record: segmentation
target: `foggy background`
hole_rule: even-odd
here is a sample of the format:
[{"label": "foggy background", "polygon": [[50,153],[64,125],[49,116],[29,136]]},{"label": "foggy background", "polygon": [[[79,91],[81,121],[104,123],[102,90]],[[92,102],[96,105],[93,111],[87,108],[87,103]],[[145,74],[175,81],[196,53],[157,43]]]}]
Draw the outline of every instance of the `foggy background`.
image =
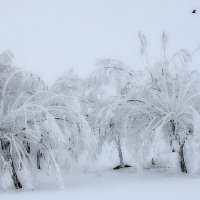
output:
[{"label": "foggy background", "polygon": [[[138,31],[144,32],[148,39],[148,52],[152,62],[161,56],[161,35],[164,30],[169,38],[168,55],[181,48],[185,48],[191,52],[200,44],[200,0],[187,0],[183,2],[182,0],[142,0],[138,1],[130,0],[14,0],[0,0],[0,50],[11,50],[15,57],[15,62],[16,66],[38,74],[50,85],[64,72],[75,67],[75,71],[82,76],[86,76],[94,69],[96,60],[103,58],[115,58],[136,69],[141,69],[143,65],[139,54]],[[192,9],[197,9],[197,14],[192,14]]]}]

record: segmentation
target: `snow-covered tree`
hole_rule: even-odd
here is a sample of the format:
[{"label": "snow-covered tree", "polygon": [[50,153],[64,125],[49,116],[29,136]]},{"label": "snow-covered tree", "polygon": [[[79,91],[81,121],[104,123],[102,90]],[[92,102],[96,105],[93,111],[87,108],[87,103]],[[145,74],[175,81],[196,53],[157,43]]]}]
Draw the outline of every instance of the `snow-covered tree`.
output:
[{"label": "snow-covered tree", "polygon": [[0,171],[9,175],[17,189],[33,183],[35,175],[40,171],[45,173],[54,172],[58,180],[60,180],[60,170],[65,169],[72,159],[77,159],[83,152],[96,154],[103,149],[104,144],[114,144],[118,152],[119,164],[118,169],[126,166],[123,153],[128,150],[134,155],[139,168],[150,161],[155,165],[156,157],[155,150],[163,148],[162,143],[172,154],[177,155],[181,172],[189,173],[187,151],[193,148],[193,144],[199,145],[200,135],[200,73],[190,67],[192,55],[183,49],[171,56],[167,56],[167,38],[165,34],[162,35],[162,58],[154,64],[150,63],[147,51],[147,42],[145,36],[139,32],[140,52],[144,60],[145,72],[134,71],[121,62],[113,59],[106,59],[98,61],[98,68],[85,80],[74,74],[72,70],[60,77],[50,89],[37,75],[22,70],[13,66],[13,56],[11,52],[7,51],[0,53]]},{"label": "snow-covered tree", "polygon": [[91,110],[91,105],[90,98],[88,98],[88,87],[87,80],[84,80],[74,73],[73,69],[72,69],[67,73],[66,73],[55,82],[51,89],[54,93],[61,95],[63,95],[69,98],[73,101],[73,106],[72,108],[74,112],[76,112],[85,124],[85,130],[87,127],[87,131],[83,134],[80,134],[79,137],[73,137],[73,135],[68,139],[72,142],[70,143],[76,145],[72,148],[70,148],[71,152],[73,152],[74,157],[78,158],[81,153],[85,152],[86,154],[84,155],[90,155],[90,153],[93,152],[94,147],[95,149],[96,141],[93,133],[91,130],[91,126],[89,118],[89,114]]},{"label": "snow-covered tree", "polygon": [[[109,59],[105,59],[98,62],[98,68],[89,76],[88,80],[89,86],[90,84],[88,95],[89,93],[89,101],[93,100],[92,101],[93,108],[91,114],[90,112],[92,129],[94,133],[97,137],[99,142],[98,143],[97,152],[101,152],[100,150],[103,148],[104,144],[114,144],[118,152],[120,164],[116,168],[122,168],[126,166],[124,161],[123,150],[122,144],[128,142],[126,131],[128,124],[128,114],[127,105],[121,104],[121,99],[129,93],[131,88],[135,88],[135,93],[138,89],[136,83],[140,74],[135,72],[126,66],[122,63],[116,60]],[[128,149],[124,147],[126,151]]]},{"label": "snow-covered tree", "polygon": [[[167,59],[165,52],[163,59],[152,67],[147,70],[148,74],[146,84],[146,86],[142,88],[136,99],[132,97],[126,100],[133,108],[132,114],[135,119],[141,118],[140,123],[134,124],[141,129],[140,135],[142,143],[141,147],[146,147],[147,144],[153,147],[160,136],[164,136],[169,143],[172,151],[178,152],[180,167],[181,171],[187,173],[187,169],[185,161],[185,157],[184,148],[188,140],[191,140],[196,135],[198,135],[198,123],[200,122],[199,109],[200,95],[199,91],[200,85],[198,72],[192,70],[189,66],[191,58],[190,54],[186,50],[181,50],[173,55],[171,59]],[[165,51],[165,46],[163,43],[164,49]]]},{"label": "snow-covered tree", "polygon": [[[57,175],[59,175],[60,165],[62,161],[59,160],[62,151],[69,156],[79,154],[85,146],[83,144],[90,146],[90,138],[81,136],[87,135],[90,133],[86,121],[79,113],[74,110],[72,99],[65,95],[57,94],[47,89],[47,87],[39,77],[30,73],[19,70],[12,66],[11,63],[1,63],[0,68],[1,83],[0,114],[0,130],[1,152],[2,165],[3,165],[5,171],[9,172],[16,188],[22,188],[22,183],[20,180],[19,175],[24,174],[26,179],[29,180],[35,168],[41,168],[40,158],[41,154],[44,160],[42,168],[47,171],[53,168]],[[10,56],[6,54],[1,56],[4,57]],[[84,138],[87,142],[82,143],[83,139]]]},{"label": "snow-covered tree", "polygon": [[[146,39],[142,34],[139,34],[141,45],[141,54],[144,55],[145,59],[146,76],[143,77],[142,81],[138,81],[138,75],[135,79],[135,73],[129,72],[127,68],[116,67],[116,65],[112,67],[105,65],[97,79],[100,83],[104,76],[107,84],[112,78],[111,73],[114,77],[114,80],[118,80],[119,77],[123,77],[122,80],[125,80],[122,85],[124,87],[118,87],[119,91],[114,99],[105,101],[101,111],[102,123],[104,138],[109,129],[111,136],[113,132],[120,132],[121,127],[126,126],[126,136],[131,146],[135,148],[135,153],[141,156],[141,153],[144,157],[144,152],[151,157],[156,144],[161,137],[168,143],[171,148],[171,151],[178,153],[180,166],[181,171],[187,173],[187,169],[185,161],[185,155],[184,150],[186,143],[196,137],[193,136],[198,135],[199,111],[199,104],[200,100],[199,89],[200,85],[198,72],[194,71],[190,68],[191,55],[187,51],[182,49],[176,53],[170,58],[166,57],[167,37],[163,33],[162,40],[163,58],[152,67],[149,63],[146,53],[146,48],[147,44]],[[126,119],[120,127],[120,123],[123,121],[119,119]],[[126,88],[125,93],[122,93],[122,89]],[[112,131],[115,127],[119,130]],[[146,160],[143,156],[140,160]],[[129,75],[129,79],[125,76]],[[129,86],[127,91],[127,85]],[[113,125],[114,121],[116,125]]]},{"label": "snow-covered tree", "polygon": [[98,144],[100,149],[102,148],[104,144],[109,144],[113,143],[117,150],[119,158],[119,164],[116,168],[116,169],[120,168],[124,168],[126,165],[124,161],[123,149],[122,144],[125,143],[128,138],[127,137],[125,129],[127,120],[127,111],[125,108],[121,108],[117,98],[113,98],[109,100],[105,100],[105,106],[99,110],[97,117],[97,120],[95,126],[96,131],[98,135],[99,142]]}]

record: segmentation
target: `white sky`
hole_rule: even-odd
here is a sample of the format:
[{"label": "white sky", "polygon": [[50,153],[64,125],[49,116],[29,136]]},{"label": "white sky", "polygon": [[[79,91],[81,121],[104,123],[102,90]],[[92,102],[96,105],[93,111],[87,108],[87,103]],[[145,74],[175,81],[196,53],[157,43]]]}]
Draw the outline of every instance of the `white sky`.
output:
[{"label": "white sky", "polygon": [[[10,49],[15,54],[15,62],[17,66],[36,73],[40,75],[48,84],[52,84],[62,73],[74,67],[79,74],[83,75],[87,75],[95,65],[96,59],[109,57],[118,59],[129,65],[138,69],[143,65],[139,56],[137,33],[141,31],[147,36],[149,45],[148,50],[150,56],[160,56],[160,41],[162,32],[164,29],[169,38],[169,53],[184,47],[191,51],[200,43],[200,0],[0,0],[0,51]],[[197,9],[197,14],[191,14],[193,9]]]}]

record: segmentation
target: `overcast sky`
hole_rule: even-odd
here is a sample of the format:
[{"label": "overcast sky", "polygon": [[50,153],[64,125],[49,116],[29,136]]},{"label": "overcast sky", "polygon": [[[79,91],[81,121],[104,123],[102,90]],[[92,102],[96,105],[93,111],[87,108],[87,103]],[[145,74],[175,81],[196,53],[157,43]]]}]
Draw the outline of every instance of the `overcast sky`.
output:
[{"label": "overcast sky", "polygon": [[[129,65],[138,69],[143,66],[139,54],[137,34],[141,30],[148,38],[148,47],[149,55],[153,58],[160,56],[160,42],[162,31],[166,32],[169,38],[169,53],[184,47],[191,51],[200,43],[200,0],[0,0],[0,51],[10,49],[15,57],[15,62],[17,66],[33,72],[39,74],[48,84],[52,84],[62,73],[74,67],[78,73],[85,76],[94,68],[97,59],[110,57],[118,59]],[[191,13],[193,9],[198,9],[196,14]]]}]

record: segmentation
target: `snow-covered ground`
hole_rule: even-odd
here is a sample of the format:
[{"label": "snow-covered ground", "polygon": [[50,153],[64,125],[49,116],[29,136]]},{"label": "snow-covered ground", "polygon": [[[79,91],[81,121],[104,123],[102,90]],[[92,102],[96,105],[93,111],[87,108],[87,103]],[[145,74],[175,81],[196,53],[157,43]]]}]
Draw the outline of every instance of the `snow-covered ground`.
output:
[{"label": "snow-covered ground", "polygon": [[163,169],[156,169],[146,170],[142,173],[138,174],[134,169],[131,168],[123,170],[118,171],[110,170],[105,170],[96,172],[88,173],[81,173],[71,174],[67,175],[64,185],[64,189],[60,190],[53,189],[49,190],[24,191],[6,192],[0,192],[0,200],[40,200],[38,199],[46,200],[44,199],[53,200],[57,199],[60,200],[64,199],[75,200],[143,200],[189,200],[187,199],[195,200],[199,200],[200,182],[200,178],[196,178],[189,175],[176,175],[166,172],[163,173]]}]

